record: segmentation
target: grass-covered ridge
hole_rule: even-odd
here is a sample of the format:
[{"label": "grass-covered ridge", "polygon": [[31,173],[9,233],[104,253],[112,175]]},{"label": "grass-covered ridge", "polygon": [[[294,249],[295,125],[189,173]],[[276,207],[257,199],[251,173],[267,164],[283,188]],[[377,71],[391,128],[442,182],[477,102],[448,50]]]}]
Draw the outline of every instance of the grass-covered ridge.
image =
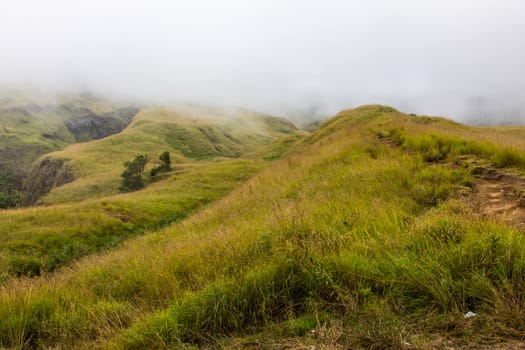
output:
[{"label": "grass-covered ridge", "polygon": [[[61,151],[46,155],[43,159],[60,159],[64,161],[64,166],[71,168],[76,180],[54,189],[39,201],[44,204],[65,203],[90,198],[97,198],[118,193],[120,182],[120,175],[124,169],[124,162],[132,160],[137,155],[146,155],[153,160],[165,151],[170,152],[175,168],[180,164],[185,164],[224,158],[238,158],[245,154],[252,153],[281,136],[295,133],[296,129],[291,123],[279,118],[271,117],[246,110],[230,108],[208,108],[193,106],[182,106],[174,108],[154,108],[142,110],[124,131],[100,140],[72,145]],[[37,163],[34,167],[39,168],[41,163]]]},{"label": "grass-covered ridge", "polygon": [[[475,189],[476,180],[460,157],[467,155],[491,161],[500,151],[518,154],[524,150],[517,132],[510,136],[503,130],[465,127],[442,119],[410,117],[384,106],[367,106],[340,113],[311,135],[292,143],[293,150],[267,167],[224,198],[184,220],[163,229],[132,240],[119,249],[85,259],[53,276],[8,282],[0,293],[0,345],[6,347],[120,348],[125,349],[205,347],[247,347],[259,344],[305,347],[320,345],[345,348],[402,348],[407,341],[414,348],[446,337],[472,341],[520,338],[525,330],[522,317],[525,304],[525,243],[521,230],[475,215],[463,198]],[[494,152],[444,151],[462,140],[481,145]],[[471,309],[479,316],[466,320],[462,315]],[[435,151],[445,156],[427,157]]]}]

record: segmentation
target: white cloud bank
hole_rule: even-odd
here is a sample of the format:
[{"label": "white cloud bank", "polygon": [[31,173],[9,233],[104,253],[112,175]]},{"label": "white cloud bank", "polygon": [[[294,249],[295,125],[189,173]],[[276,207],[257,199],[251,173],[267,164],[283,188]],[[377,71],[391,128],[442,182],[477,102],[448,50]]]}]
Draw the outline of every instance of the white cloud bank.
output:
[{"label": "white cloud bank", "polygon": [[46,88],[85,90],[136,98],[245,106],[272,113],[284,114],[294,110],[316,111],[322,114],[331,114],[340,109],[366,103],[390,104],[407,112],[445,115],[458,120],[498,122],[510,119],[525,123],[525,20],[525,2],[517,0],[398,0],[347,0],[194,0],[190,1],[134,0],[103,0],[81,1],[59,0],[0,1],[0,84],[9,85],[26,83]]}]

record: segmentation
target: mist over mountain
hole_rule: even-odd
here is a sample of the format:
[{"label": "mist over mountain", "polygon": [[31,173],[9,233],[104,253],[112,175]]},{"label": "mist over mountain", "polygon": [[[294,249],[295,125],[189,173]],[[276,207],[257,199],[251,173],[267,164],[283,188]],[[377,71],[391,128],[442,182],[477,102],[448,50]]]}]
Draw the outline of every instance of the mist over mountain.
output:
[{"label": "mist over mountain", "polygon": [[219,0],[97,0],[78,2],[63,0],[0,1],[0,349],[479,349],[525,349],[525,110],[524,1],[515,0],[397,0]]},{"label": "mist over mountain", "polygon": [[151,2],[114,0],[82,2],[25,0],[0,4],[0,39],[3,53],[0,57],[0,86],[35,86],[47,91],[90,91],[100,94],[158,103],[173,102],[242,106],[268,113],[295,117],[306,114],[306,121],[328,116],[343,108],[369,103],[387,103],[407,112],[447,116],[460,121],[497,124],[522,122],[525,115],[525,75],[523,39],[525,26],[522,20],[525,4],[517,0],[489,1],[424,1],[405,0],[343,1],[280,1],[200,0],[188,2],[158,0]]}]

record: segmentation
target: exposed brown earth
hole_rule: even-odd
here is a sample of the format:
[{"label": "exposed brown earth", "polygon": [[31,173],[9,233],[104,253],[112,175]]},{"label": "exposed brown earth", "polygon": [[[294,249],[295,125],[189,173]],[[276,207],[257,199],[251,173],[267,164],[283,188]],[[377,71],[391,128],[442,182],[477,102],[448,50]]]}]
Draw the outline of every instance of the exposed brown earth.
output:
[{"label": "exposed brown earth", "polygon": [[525,179],[518,174],[502,169],[497,169],[489,167],[478,167],[474,169],[477,178],[476,186],[470,200],[474,211],[485,217],[501,221],[507,224],[520,228],[525,228]]}]

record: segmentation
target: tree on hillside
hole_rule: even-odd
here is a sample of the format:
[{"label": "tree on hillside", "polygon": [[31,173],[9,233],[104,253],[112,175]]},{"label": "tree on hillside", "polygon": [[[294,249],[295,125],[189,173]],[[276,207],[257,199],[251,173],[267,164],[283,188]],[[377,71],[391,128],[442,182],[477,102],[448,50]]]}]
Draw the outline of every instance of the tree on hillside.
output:
[{"label": "tree on hillside", "polygon": [[151,176],[155,176],[160,172],[166,172],[171,170],[171,161],[170,154],[167,150],[161,154],[159,158],[161,162],[161,165],[152,169],[151,172]]},{"label": "tree on hillside", "polygon": [[161,166],[162,171],[167,171],[171,170],[171,162],[170,153],[167,151],[166,151],[162,153],[159,158],[163,164]]},{"label": "tree on hillside", "polygon": [[146,165],[148,160],[147,156],[139,155],[133,161],[123,163],[126,167],[125,171],[121,174],[122,182],[120,190],[124,192],[134,191],[140,189],[144,187],[144,183],[142,177]]}]

